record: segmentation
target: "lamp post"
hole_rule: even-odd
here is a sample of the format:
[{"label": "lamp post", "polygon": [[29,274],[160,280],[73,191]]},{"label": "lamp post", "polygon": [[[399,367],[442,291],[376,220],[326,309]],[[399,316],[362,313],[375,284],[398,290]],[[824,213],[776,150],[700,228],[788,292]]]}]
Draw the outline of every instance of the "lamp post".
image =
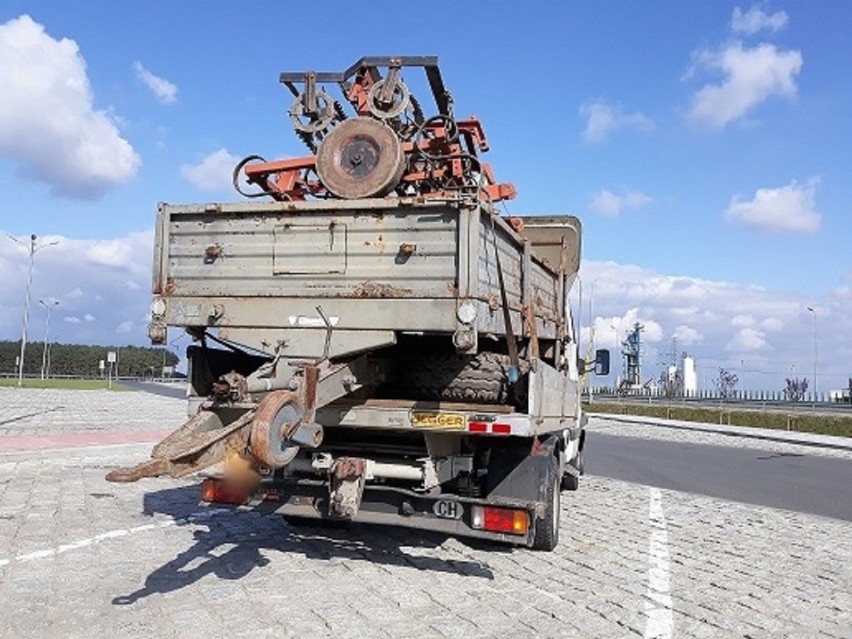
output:
[{"label": "lamp post", "polygon": [[29,318],[29,314],[34,261],[34,256],[37,251],[50,246],[58,244],[57,241],[40,246],[36,246],[37,235],[31,234],[29,245],[10,235],[9,238],[28,249],[29,257],[29,261],[27,282],[24,309],[22,335],[19,358],[17,386],[22,387],[26,343]]},{"label": "lamp post", "polygon": [[[595,285],[599,278],[592,281],[589,299],[589,321],[590,325],[589,348],[588,352],[590,356],[594,356],[595,350],[595,318],[593,312],[593,306],[595,289]],[[591,377],[587,377],[587,386],[589,403],[591,403],[593,399],[593,392],[591,382]]]},{"label": "lamp post", "polygon": [[[610,327],[613,331],[614,341],[614,349],[616,349],[616,355],[620,358],[622,353],[618,352],[619,344],[618,337],[619,329],[613,324],[611,324]],[[613,382],[613,387],[617,393],[618,379],[618,375],[617,373]]]},{"label": "lamp post", "polygon": [[814,307],[808,306],[807,310],[813,314],[813,340],[814,344],[813,349],[814,353],[813,364],[813,392],[814,402],[817,402],[818,388],[818,379],[817,375],[818,369],[818,350],[817,327],[817,314]]},{"label": "lamp post", "polygon": [[58,300],[52,300],[49,304],[40,299],[39,304],[45,307],[47,310],[45,329],[45,333],[41,372],[41,379],[49,378],[50,361],[49,356],[50,341],[49,336],[50,319],[52,309],[59,304]]}]

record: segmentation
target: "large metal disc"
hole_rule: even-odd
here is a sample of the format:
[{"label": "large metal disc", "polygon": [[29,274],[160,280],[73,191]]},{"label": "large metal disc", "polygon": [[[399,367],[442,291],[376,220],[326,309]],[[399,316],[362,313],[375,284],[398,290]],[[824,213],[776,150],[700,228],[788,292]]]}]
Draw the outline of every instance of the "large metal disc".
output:
[{"label": "large metal disc", "polygon": [[288,445],[283,435],[302,420],[303,412],[296,402],[297,398],[296,394],[290,391],[275,391],[267,395],[260,403],[252,423],[248,451],[262,464],[268,468],[275,469],[284,467],[294,459],[299,450],[298,446]]},{"label": "large metal disc", "polygon": [[316,167],[319,178],[328,191],[335,196],[346,199],[387,196],[399,183],[404,169],[404,154],[401,143],[393,130],[379,121],[368,118],[356,118],[344,121],[332,129],[322,142],[317,152]]}]

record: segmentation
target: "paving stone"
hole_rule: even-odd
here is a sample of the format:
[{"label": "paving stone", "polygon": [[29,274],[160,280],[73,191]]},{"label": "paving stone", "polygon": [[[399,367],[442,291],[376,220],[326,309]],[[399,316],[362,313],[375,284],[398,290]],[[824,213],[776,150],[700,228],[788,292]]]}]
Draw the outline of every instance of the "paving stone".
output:
[{"label": "paving stone", "polygon": [[[200,637],[474,637],[634,637],[646,635],[651,524],[649,510],[652,488],[599,477],[584,477],[580,490],[563,499],[561,545],[550,554],[398,529],[353,525],[343,530],[309,526],[292,528],[279,516],[198,508],[198,485],[192,480],[157,479],[126,485],[107,484],[105,471],[146,457],[151,446],[131,445],[0,454],[0,639]],[[659,491],[664,518],[673,637],[851,637],[852,627],[852,528],[847,522],[670,491]],[[117,429],[130,432],[180,424],[184,401],[135,393],[1,391],[0,421],[17,429],[0,428],[0,437]]]}]

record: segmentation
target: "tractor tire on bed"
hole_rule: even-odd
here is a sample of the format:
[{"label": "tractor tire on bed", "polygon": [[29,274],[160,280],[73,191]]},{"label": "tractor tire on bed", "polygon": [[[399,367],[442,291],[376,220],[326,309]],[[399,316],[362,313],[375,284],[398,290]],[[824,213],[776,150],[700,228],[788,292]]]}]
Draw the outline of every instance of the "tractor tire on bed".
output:
[{"label": "tractor tire on bed", "polygon": [[[508,355],[490,352],[482,352],[474,356],[465,356],[452,353],[441,353],[428,355],[418,360],[415,365],[406,367],[403,384],[420,398],[427,400],[473,403],[504,404],[512,399],[512,390],[508,380],[510,360]],[[528,372],[526,362],[521,362],[521,374]]]}]

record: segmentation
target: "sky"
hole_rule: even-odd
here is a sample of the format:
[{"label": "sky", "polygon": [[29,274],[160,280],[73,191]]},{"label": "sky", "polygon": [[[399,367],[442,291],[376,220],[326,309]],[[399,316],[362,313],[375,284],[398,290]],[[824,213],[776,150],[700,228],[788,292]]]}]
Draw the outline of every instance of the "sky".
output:
[{"label": "sky", "polygon": [[[476,115],[482,120],[492,150],[486,156],[500,181],[512,181],[519,195],[506,206],[511,215],[575,214],[583,221],[582,291],[574,292],[584,349],[593,334],[595,347],[615,349],[636,321],[644,326],[643,378],[657,377],[671,358],[685,352],[696,358],[700,388],[712,388],[720,367],[738,374],[741,388],[780,391],[786,377],[807,377],[820,392],[846,386],[852,373],[852,266],[848,209],[852,198],[852,37],[852,4],[841,0],[742,3],[725,1],[467,2],[434,1],[429,5],[376,1],[354,12],[351,3],[327,0],[321,13],[301,3],[279,2],[251,12],[249,5],[226,2],[3,0],[0,17],[0,340],[21,337],[30,234],[37,234],[28,340],[42,341],[50,305],[50,338],[65,343],[145,345],[156,203],[235,201],[229,173],[240,158],[255,153],[271,159],[305,154],[286,116],[292,97],[277,79],[281,71],[341,71],[364,55],[437,55],[458,116]],[[611,384],[622,369],[614,350],[614,374],[596,381]],[[178,331],[171,331],[174,349],[183,348]]]}]

